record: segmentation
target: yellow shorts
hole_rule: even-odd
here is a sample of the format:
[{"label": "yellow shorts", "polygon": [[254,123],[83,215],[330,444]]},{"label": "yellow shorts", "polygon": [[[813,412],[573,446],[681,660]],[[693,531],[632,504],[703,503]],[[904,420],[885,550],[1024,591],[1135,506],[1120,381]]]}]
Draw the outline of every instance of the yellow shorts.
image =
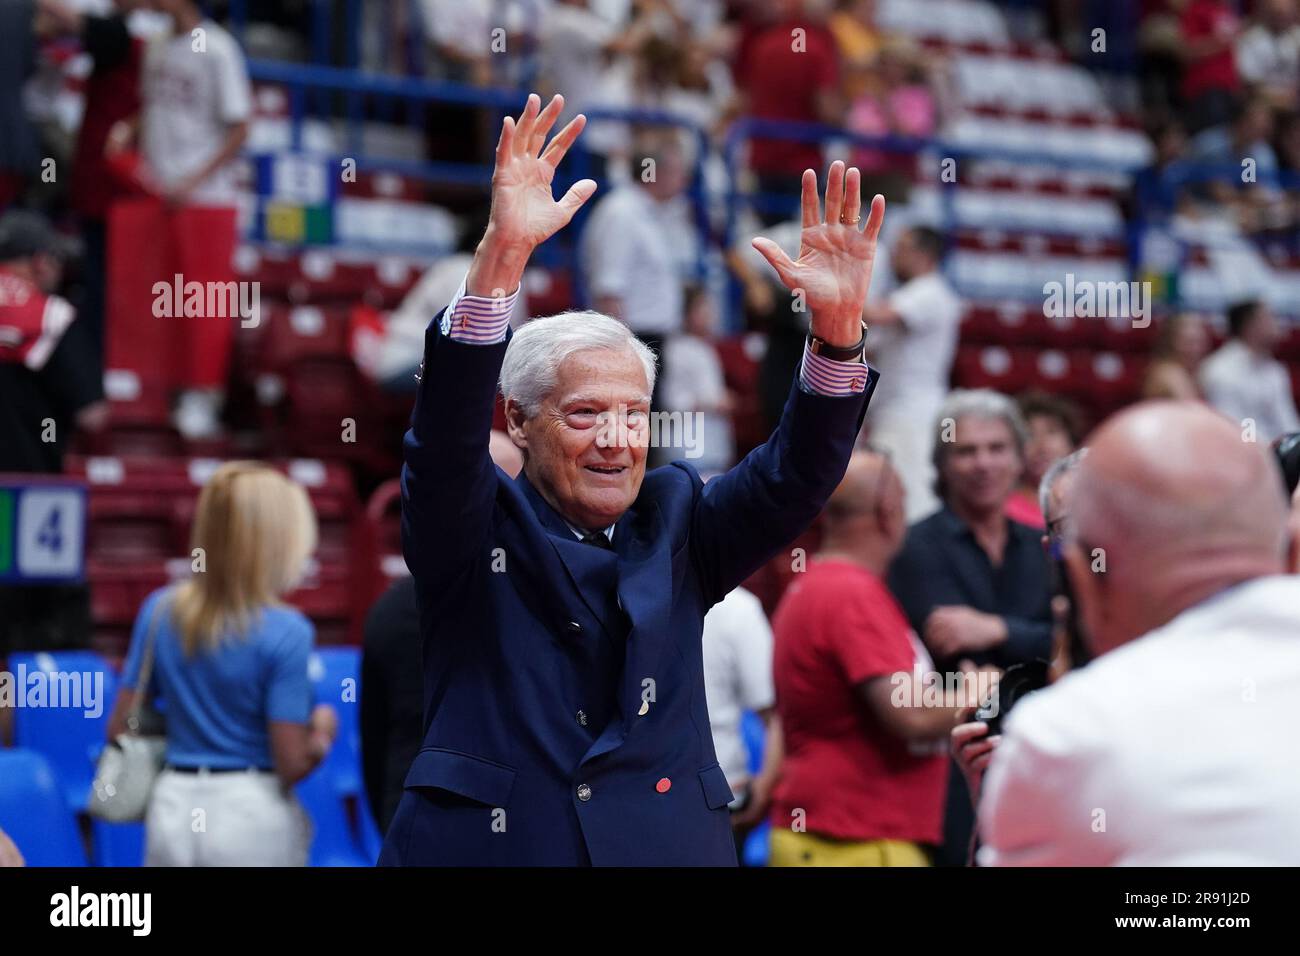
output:
[{"label": "yellow shorts", "polygon": [[888,839],[864,841],[849,841],[832,839],[805,832],[797,832],[784,828],[772,828],[770,835],[770,866],[869,867],[903,867],[930,866],[929,858],[920,846],[912,842]]}]

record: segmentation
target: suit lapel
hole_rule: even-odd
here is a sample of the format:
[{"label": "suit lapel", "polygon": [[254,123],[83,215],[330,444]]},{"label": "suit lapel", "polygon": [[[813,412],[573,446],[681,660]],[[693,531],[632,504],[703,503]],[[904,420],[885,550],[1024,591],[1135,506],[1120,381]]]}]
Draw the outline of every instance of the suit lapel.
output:
[{"label": "suit lapel", "polygon": [[663,517],[656,503],[630,509],[615,526],[612,552],[584,544],[575,537],[572,530],[521,472],[516,480],[548,533],[548,540],[566,569],[568,577],[594,617],[608,630],[607,618],[612,609],[607,598],[611,582],[616,583],[617,602],[629,619],[623,670],[618,691],[619,719],[610,722],[584,758],[584,762],[619,746],[639,718],[645,690],[655,688],[642,682],[653,679],[668,636],[672,572],[670,551],[663,537]]},{"label": "suit lapel", "polygon": [[625,516],[616,526],[614,541],[618,559],[618,593],[621,606],[631,622],[620,699],[625,727],[629,732],[637,719],[643,703],[643,692],[654,692],[654,685],[643,682],[653,680],[659,658],[668,639],[668,627],[672,598],[672,574],[670,550],[663,536],[664,522],[658,505],[652,502],[646,508]]},{"label": "suit lapel", "polygon": [[616,558],[614,553],[583,543],[576,538],[566,522],[546,501],[521,471],[516,480],[523,490],[539,520],[548,532],[548,540],[565,568],[570,581],[595,619],[604,623],[607,612],[605,596],[616,575],[615,566]]}]

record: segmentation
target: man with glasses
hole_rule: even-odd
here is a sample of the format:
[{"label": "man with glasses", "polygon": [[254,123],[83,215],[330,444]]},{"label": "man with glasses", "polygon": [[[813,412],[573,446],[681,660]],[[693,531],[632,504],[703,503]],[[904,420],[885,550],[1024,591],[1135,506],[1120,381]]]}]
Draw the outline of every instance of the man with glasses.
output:
[{"label": "man with glasses", "polygon": [[979,809],[982,865],[1091,866],[1295,865],[1300,862],[1300,763],[1294,759],[1293,692],[1300,679],[1300,582],[1284,568],[1286,503],[1275,465],[1261,444],[1242,441],[1238,425],[1195,403],[1149,401],[1117,415],[1099,429],[1070,491],[1063,556],[1093,658],[1087,667],[1026,700],[1013,711],[985,778]]}]

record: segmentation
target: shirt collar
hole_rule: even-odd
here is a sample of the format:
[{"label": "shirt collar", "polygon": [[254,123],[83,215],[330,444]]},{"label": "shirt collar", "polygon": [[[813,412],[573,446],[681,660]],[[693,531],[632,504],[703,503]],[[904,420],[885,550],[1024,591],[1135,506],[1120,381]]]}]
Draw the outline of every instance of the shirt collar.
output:
[{"label": "shirt collar", "polygon": [[[973,532],[968,524],[945,503],[938,512],[940,525],[945,532],[951,536],[956,537],[966,535],[974,538]],[[1022,525],[1010,518],[1006,518],[1007,526],[1007,538],[1008,544],[1021,538],[1026,530],[1036,535],[1035,530]]]},{"label": "shirt collar", "polygon": [[[573,524],[564,518],[565,523],[578,539],[581,540],[585,538],[589,532],[583,530]],[[601,530],[612,544],[612,539],[615,525],[611,525]]]}]

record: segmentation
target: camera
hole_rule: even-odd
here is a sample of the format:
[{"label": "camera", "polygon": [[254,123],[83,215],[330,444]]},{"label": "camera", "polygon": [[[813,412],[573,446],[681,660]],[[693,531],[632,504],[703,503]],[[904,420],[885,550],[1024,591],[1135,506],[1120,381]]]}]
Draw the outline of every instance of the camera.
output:
[{"label": "camera", "polygon": [[1048,685],[1048,662],[1040,658],[1031,661],[1012,665],[1006,669],[990,696],[976,711],[974,717],[988,726],[987,736],[993,736],[1001,733],[1005,717],[1020,699]]}]

